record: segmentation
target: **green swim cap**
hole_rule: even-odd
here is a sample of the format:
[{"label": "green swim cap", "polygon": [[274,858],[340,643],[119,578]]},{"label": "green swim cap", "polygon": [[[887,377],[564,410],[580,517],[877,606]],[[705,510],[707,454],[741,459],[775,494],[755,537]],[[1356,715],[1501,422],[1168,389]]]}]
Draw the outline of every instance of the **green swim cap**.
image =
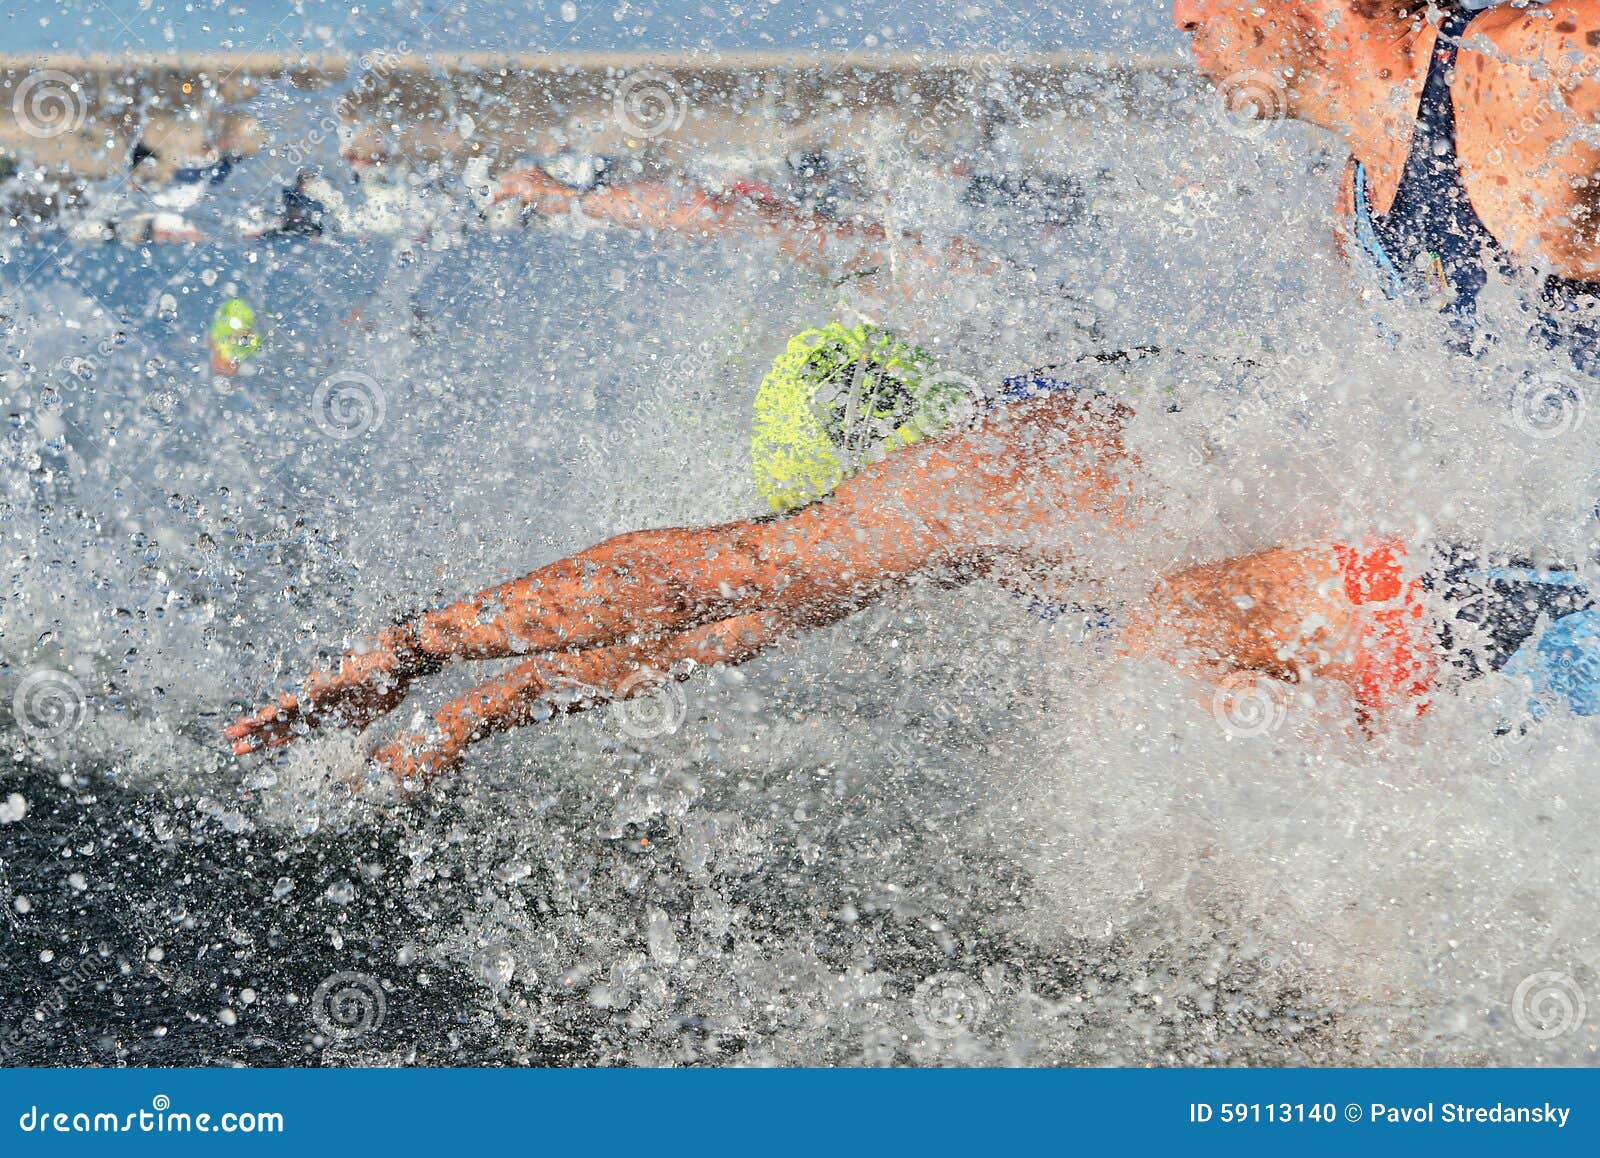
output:
[{"label": "green swim cap", "polygon": [[795,509],[827,494],[864,467],[895,450],[938,433],[948,426],[970,394],[958,380],[939,378],[930,354],[870,324],[847,328],[836,321],[794,336],[760,385],[755,401],[752,465],[757,491],[779,512]]},{"label": "green swim cap", "polygon": [[221,355],[237,363],[255,354],[260,349],[261,339],[256,330],[256,319],[253,309],[242,299],[235,297],[223,302],[217,311],[210,328],[210,335],[213,345]]}]

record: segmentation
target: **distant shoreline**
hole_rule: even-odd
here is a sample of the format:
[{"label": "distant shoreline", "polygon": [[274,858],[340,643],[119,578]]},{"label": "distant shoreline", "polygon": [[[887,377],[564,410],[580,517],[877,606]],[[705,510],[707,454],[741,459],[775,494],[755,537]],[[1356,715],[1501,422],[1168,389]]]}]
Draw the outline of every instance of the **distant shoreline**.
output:
[{"label": "distant shoreline", "polygon": [[[377,152],[426,164],[478,155],[501,165],[569,145],[613,156],[648,154],[670,160],[721,149],[791,152],[834,147],[871,121],[921,150],[961,150],[994,125],[1025,120],[1080,127],[1111,110],[1137,113],[1151,105],[1152,85],[1191,87],[1198,83],[1186,58],[1172,54],[1125,54],[1080,50],[1020,53],[978,49],[956,52],[673,51],[538,53],[413,53],[403,43],[392,50],[345,53],[0,54],[0,152],[52,172],[99,180],[122,170],[136,141],[155,151],[166,170],[221,151],[245,157],[270,148],[290,166],[342,151]],[[286,83],[305,93],[311,124],[258,116],[251,104],[267,86]]]},{"label": "distant shoreline", "polygon": [[109,70],[258,72],[276,74],[305,72],[339,78],[354,62],[382,57],[397,71],[474,71],[504,67],[543,72],[626,70],[651,67],[689,70],[754,72],[821,69],[859,69],[873,71],[958,70],[989,68],[1148,71],[1188,68],[1187,59],[1182,54],[1122,53],[1088,50],[1061,50],[1016,54],[1000,49],[975,48],[957,52],[929,50],[826,52],[798,50],[730,50],[602,51],[511,53],[480,51],[412,53],[402,47],[355,52],[324,52],[295,55],[259,52],[210,52],[155,54],[0,53],[0,73],[48,68],[88,72]]}]

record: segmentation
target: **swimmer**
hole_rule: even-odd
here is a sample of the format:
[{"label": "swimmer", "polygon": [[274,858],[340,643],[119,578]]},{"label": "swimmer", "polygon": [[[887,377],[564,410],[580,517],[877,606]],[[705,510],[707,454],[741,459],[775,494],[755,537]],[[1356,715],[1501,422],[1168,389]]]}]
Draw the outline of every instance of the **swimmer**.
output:
[{"label": "swimmer", "polygon": [[120,242],[127,245],[165,244],[195,244],[205,240],[204,235],[181,214],[168,211],[108,217],[92,216],[74,223],[68,233],[74,240],[87,241]]},{"label": "swimmer", "polygon": [[134,144],[130,185],[145,194],[151,203],[162,209],[178,213],[187,213],[197,206],[207,191],[223,183],[239,159],[236,155],[211,148],[201,156],[181,159],[170,165],[163,164],[161,154],[141,141]]},{"label": "swimmer", "polygon": [[[1302,0],[1260,11],[1242,0],[1176,0],[1173,19],[1190,38],[1197,67],[1226,93],[1239,77],[1272,86],[1272,100],[1251,102],[1338,135],[1349,151],[1337,207],[1339,248],[1370,269],[1386,295],[1447,316],[1459,354],[1494,339],[1480,332],[1477,301],[1492,279],[1510,283],[1523,297],[1530,336],[1588,375],[1600,374],[1600,151],[1590,131],[1600,103],[1600,3],[1578,0],[1523,6],[1405,0]],[[1534,568],[1517,553],[1477,545],[1394,543],[1394,558],[1408,573],[1433,575],[1432,590],[1448,592],[1485,640],[1466,658],[1452,652],[1452,663],[1466,671],[1511,670],[1526,675],[1542,693],[1580,715],[1600,714],[1600,616],[1587,584],[1573,568]]]},{"label": "swimmer", "polygon": [[[210,171],[198,164],[173,166],[156,150],[138,139],[130,151],[127,187],[135,196],[113,196],[96,207],[96,211],[73,223],[68,234],[79,241],[117,241],[131,245],[160,244],[192,244],[204,241],[204,236],[185,216],[213,181]],[[154,211],[139,208],[143,203],[156,206]]]},{"label": "swimmer", "polygon": [[714,191],[688,182],[647,178],[623,183],[609,179],[583,187],[558,179],[540,166],[509,173],[498,181],[489,196],[490,204],[518,203],[529,214],[544,217],[573,213],[633,230],[663,230],[701,240],[741,233],[774,238],[781,253],[808,267],[835,275],[859,275],[886,267],[893,260],[906,288],[919,276],[936,280],[950,274],[994,274],[1002,263],[959,237],[937,246],[910,230],[893,237],[880,223],[854,221],[792,201],[764,182],[740,180]]},{"label": "swimmer", "polygon": [[973,172],[963,192],[963,202],[972,208],[1012,210],[1030,223],[1044,227],[1046,232],[1081,222],[1087,211],[1087,200],[1081,183],[1072,175],[1044,172]]},{"label": "swimmer", "polygon": [[1084,222],[1088,212],[1088,200],[1082,184],[1075,176],[1024,164],[1010,125],[1018,118],[1013,103],[992,92],[983,100],[980,138],[972,157],[962,156],[945,169],[949,175],[965,182],[961,201],[974,209],[1006,209],[1050,237],[1060,228]]},{"label": "swimmer", "polygon": [[340,152],[351,167],[352,175],[363,196],[342,222],[350,233],[358,235],[376,234],[387,235],[406,233],[418,240],[428,238],[434,225],[431,200],[421,195],[425,184],[410,172],[409,168],[394,157],[382,135],[365,126],[352,132],[351,139]]},{"label": "swimmer", "polygon": [[278,219],[265,226],[248,228],[242,234],[249,240],[282,237],[313,239],[322,237],[324,232],[338,226],[344,215],[343,199],[317,170],[307,169],[298,172],[294,180],[283,192]]},{"label": "swimmer", "polygon": [[111,228],[115,239],[128,244],[194,244],[204,241],[204,234],[181,214],[168,210],[154,213],[135,215],[113,224]]},{"label": "swimmer", "polygon": [[[1068,562],[1087,596],[1097,591],[1095,549],[1160,516],[1139,463],[1122,440],[1129,409],[1098,393],[1042,374],[1019,376],[1005,403],[868,463],[825,496],[778,515],[706,527],[647,530],[620,535],[457,603],[403,619],[329,670],[225,730],[237,755],[272,747],[326,723],[362,729],[400,704],[415,681],[459,660],[518,659],[516,668],[446,703],[427,732],[404,735],[375,752],[376,763],[407,779],[448,772],[476,738],[640,687],[642,675],[747,660],[793,633],[829,624],[919,578],[966,583],[1006,568],[1058,569]],[[1470,297],[1486,262],[1539,269],[1559,301],[1582,299],[1600,275],[1593,206],[1600,154],[1583,133],[1600,105],[1591,39],[1600,40],[1600,2],[1588,0],[1443,14],[1390,0],[1291,0],[1265,8],[1247,0],[1178,0],[1174,12],[1203,72],[1219,79],[1252,72],[1291,79],[1281,111],[1344,136],[1354,157],[1345,188],[1355,232],[1398,294],[1430,296],[1440,287],[1470,325]],[[1146,597],[1119,610],[1120,654],[1157,657],[1202,678],[1318,680],[1347,691],[1353,718],[1369,733],[1417,715],[1454,683],[1497,668],[1527,672],[1538,692],[1576,714],[1600,712],[1600,612],[1579,577],[1467,546],[1410,544],[1378,535],[1289,544],[1152,576]],[[1549,110],[1546,76],[1557,80],[1561,101]],[[1538,130],[1511,136],[1497,130],[1526,123]],[[565,696],[573,687],[595,690],[587,700]],[[861,379],[886,371],[863,361]]]},{"label": "swimmer", "polygon": [[[628,229],[662,231],[699,240],[746,236],[774,239],[780,255],[840,286],[848,282],[851,312],[872,317],[913,299],[947,301],[952,278],[991,277],[1007,270],[1031,276],[1027,263],[986,249],[959,235],[937,243],[916,230],[894,227],[877,220],[842,215],[840,189],[853,182],[838,176],[840,168],[820,153],[809,152],[788,157],[789,191],[783,193],[732,158],[715,165],[697,164],[691,178],[616,181],[615,167],[596,157],[573,162],[557,177],[544,165],[516,171],[492,182],[468,173],[467,187],[478,192],[485,221],[505,221],[503,210],[520,205],[520,221],[571,214],[586,221],[616,224]],[[969,206],[1012,209],[1047,236],[1060,224],[1079,220],[1082,193],[1069,177],[974,175],[959,163],[945,171],[964,180]],[[1074,301],[1079,296],[1057,281],[1055,294]],[[1072,326],[1093,331],[1074,318]]]}]

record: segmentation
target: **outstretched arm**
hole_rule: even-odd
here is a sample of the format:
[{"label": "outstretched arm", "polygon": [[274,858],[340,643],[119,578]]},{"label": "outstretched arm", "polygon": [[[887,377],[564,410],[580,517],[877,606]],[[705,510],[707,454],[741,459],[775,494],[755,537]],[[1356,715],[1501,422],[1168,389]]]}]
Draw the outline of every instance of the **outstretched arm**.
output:
[{"label": "outstretched arm", "polygon": [[918,233],[904,230],[893,245],[884,226],[829,218],[787,203],[742,192],[715,194],[675,182],[648,180],[601,187],[585,192],[570,189],[537,168],[509,174],[501,180],[491,200],[519,200],[546,215],[579,210],[588,218],[609,221],[626,228],[664,230],[703,240],[726,235],[770,236],[778,240],[780,251],[799,263],[823,272],[852,272],[889,266],[891,255],[903,272],[910,274],[995,274],[1001,262],[963,239],[954,237],[942,246],[928,245]]},{"label": "outstretched arm", "polygon": [[958,437],[918,444],[895,453],[840,486],[830,497],[786,516],[696,529],[668,529],[626,533],[462,602],[422,616],[414,623],[415,645],[427,657],[480,659],[609,646],[637,633],[673,633],[754,611],[779,611],[801,625],[847,613],[918,572],[936,566],[979,572],[1001,553],[1027,550],[1029,542],[1059,541],[1062,525],[1129,520],[1134,505],[1130,462],[1120,443],[1117,407],[1102,400],[1055,397],[1006,408]]},{"label": "outstretched arm", "polygon": [[[375,755],[401,776],[428,777],[453,766],[473,739],[548,715],[562,689],[593,689],[603,698],[623,698],[682,661],[737,664],[797,630],[835,621],[920,570],[943,566],[957,579],[976,577],[999,559],[1058,559],[1079,535],[1130,528],[1141,516],[1135,485],[1137,464],[1120,445],[1118,408],[1059,396],[1011,409],[963,435],[905,449],[841,486],[834,495],[786,517],[706,528],[642,532],[617,537],[531,574],[384,632],[372,646],[347,654],[337,673],[313,673],[302,697],[288,696],[228,729],[238,754],[275,745],[326,721],[361,727],[399,704],[412,680],[458,658],[527,657],[517,668],[448,702],[435,716],[431,735],[403,735]],[[1124,651],[1159,657],[1204,677],[1244,671],[1294,681],[1311,675],[1348,684],[1366,723],[1380,718],[1386,688],[1371,688],[1373,641],[1391,646],[1407,687],[1426,664],[1424,644],[1381,617],[1418,616],[1417,609],[1379,611],[1371,638],[1336,548],[1278,549],[1194,567],[1157,579],[1149,597],[1126,615]]]},{"label": "outstretched arm", "polygon": [[568,211],[581,192],[558,181],[538,167],[505,174],[498,181],[490,194],[490,204],[511,200],[519,201],[540,213],[554,214]]},{"label": "outstretched arm", "polygon": [[653,692],[662,682],[688,673],[673,671],[686,661],[696,665],[737,664],[753,657],[793,629],[779,612],[756,612],[665,637],[651,637],[638,643],[564,653],[533,659],[448,701],[435,713],[429,734],[404,734],[374,752],[374,760],[403,780],[428,780],[457,766],[469,744],[494,733],[589,706],[597,700],[628,699],[632,694]]},{"label": "outstretched arm", "polygon": [[1135,517],[1134,466],[1119,442],[1119,409],[1103,401],[1056,397],[1006,408],[962,435],[905,448],[859,474],[827,498],[786,516],[696,529],[669,529],[623,534],[515,580],[387,630],[370,647],[345,655],[337,673],[313,673],[302,696],[290,695],[233,725],[227,732],[238,754],[280,743],[327,720],[362,728],[400,702],[413,679],[455,659],[550,657],[682,635],[710,625],[745,618],[743,643],[757,649],[787,630],[832,622],[921,571],[941,566],[962,577],[978,576],[999,556],[1058,551],[1063,528],[1125,526]]}]

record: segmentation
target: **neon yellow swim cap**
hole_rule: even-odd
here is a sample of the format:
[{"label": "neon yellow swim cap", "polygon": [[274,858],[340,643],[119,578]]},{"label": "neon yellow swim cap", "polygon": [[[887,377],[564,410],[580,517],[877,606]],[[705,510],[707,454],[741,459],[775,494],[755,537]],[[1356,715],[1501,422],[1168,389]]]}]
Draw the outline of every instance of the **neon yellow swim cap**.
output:
[{"label": "neon yellow swim cap", "polygon": [[211,343],[222,356],[236,363],[253,355],[260,349],[261,339],[256,330],[256,318],[253,310],[243,299],[235,297],[223,302],[217,311],[210,328]]},{"label": "neon yellow swim cap", "polygon": [[938,433],[950,424],[968,393],[958,380],[940,380],[930,354],[872,325],[845,326],[836,322],[794,336],[760,385],[755,401],[752,465],[756,488],[775,511],[790,511],[825,495],[866,466],[895,450]]}]

